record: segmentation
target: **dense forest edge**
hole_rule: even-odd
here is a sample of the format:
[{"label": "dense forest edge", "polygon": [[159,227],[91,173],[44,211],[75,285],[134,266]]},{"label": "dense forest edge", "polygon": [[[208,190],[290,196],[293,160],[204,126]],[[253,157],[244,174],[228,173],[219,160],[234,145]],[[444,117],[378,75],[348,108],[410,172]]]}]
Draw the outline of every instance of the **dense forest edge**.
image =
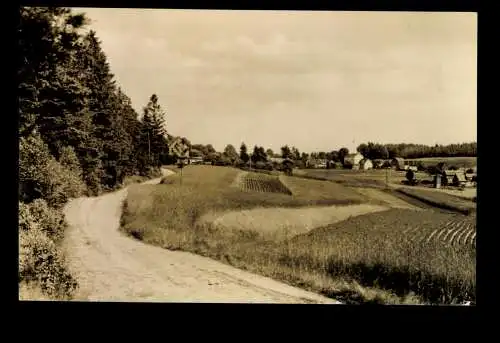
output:
[{"label": "dense forest edge", "polygon": [[81,196],[96,196],[119,188],[131,180],[137,181],[160,175],[159,167],[164,163],[168,163],[168,148],[163,111],[156,95],[152,95],[140,116],[132,107],[131,101],[115,81],[100,42],[93,31],[85,30],[90,22],[86,16],[64,8],[21,8],[17,31],[19,58],[18,72],[19,150],[19,282],[21,289],[33,289],[51,299],[71,298],[78,286],[76,280],[68,271],[60,246],[66,226],[62,209],[69,199]]}]

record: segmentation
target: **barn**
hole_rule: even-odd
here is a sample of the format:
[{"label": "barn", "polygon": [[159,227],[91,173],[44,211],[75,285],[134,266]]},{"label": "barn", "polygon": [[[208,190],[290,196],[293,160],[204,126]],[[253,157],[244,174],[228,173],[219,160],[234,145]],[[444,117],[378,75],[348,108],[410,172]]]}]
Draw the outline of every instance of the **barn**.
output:
[{"label": "barn", "polygon": [[405,170],[405,163],[404,159],[399,157],[396,157],[392,159],[391,164],[392,167],[398,170]]},{"label": "barn", "polygon": [[372,160],[364,158],[366,159],[362,159],[359,164],[361,170],[368,170],[373,169],[373,165]]},{"label": "barn", "polygon": [[344,157],[344,167],[349,168],[355,169],[359,169],[359,165],[362,159],[363,160],[364,159],[363,155],[358,152],[358,153],[353,154],[349,154]]}]

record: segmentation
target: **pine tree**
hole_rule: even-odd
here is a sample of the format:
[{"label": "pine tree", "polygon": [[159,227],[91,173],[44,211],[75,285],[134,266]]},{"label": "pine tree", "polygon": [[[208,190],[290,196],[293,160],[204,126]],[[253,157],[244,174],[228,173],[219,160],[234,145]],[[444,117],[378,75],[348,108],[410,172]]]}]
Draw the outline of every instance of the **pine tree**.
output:
[{"label": "pine tree", "polygon": [[159,104],[159,100],[156,94],[153,94],[150,98],[148,104],[144,107],[143,112],[141,134],[141,150],[145,151],[147,146],[148,165],[157,166],[161,165],[160,158],[168,149],[166,137],[165,118],[165,113]]}]

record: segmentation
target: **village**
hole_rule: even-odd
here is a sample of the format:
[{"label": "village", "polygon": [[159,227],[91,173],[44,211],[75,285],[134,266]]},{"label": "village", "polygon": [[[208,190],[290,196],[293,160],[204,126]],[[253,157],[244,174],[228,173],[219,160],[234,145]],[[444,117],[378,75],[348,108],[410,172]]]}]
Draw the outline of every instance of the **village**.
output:
[{"label": "village", "polygon": [[[295,161],[290,158],[267,156],[266,163],[254,163],[252,167],[251,159],[246,163],[238,165],[241,168],[249,168],[256,171],[261,170],[276,170],[291,174],[292,170],[309,169],[338,169],[358,171],[367,171],[377,169],[389,169],[401,172],[406,170],[406,180],[402,180],[405,184],[413,186],[417,185],[425,187],[441,188],[445,187],[462,189],[468,187],[476,187],[477,173],[477,167],[458,166],[448,163],[441,162],[434,165],[427,166],[420,161],[396,157],[391,159],[376,159],[372,160],[364,157],[361,153],[357,152],[346,155],[341,162],[325,159],[320,159],[308,158],[305,162],[299,161]],[[234,165],[238,163],[231,164],[223,161],[221,153],[215,153],[215,157],[212,161],[197,154],[191,154],[191,150],[187,149],[186,154],[181,163],[186,164],[229,165]]]}]

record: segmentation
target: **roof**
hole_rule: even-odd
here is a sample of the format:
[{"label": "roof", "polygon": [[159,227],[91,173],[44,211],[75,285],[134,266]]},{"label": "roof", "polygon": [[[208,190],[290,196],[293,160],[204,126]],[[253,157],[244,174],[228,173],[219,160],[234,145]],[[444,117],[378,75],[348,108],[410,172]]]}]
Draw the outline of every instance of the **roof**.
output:
[{"label": "roof", "polygon": [[465,182],[467,181],[464,174],[458,173],[453,176],[457,178],[459,182]]},{"label": "roof", "polygon": [[399,157],[394,157],[393,160],[395,160],[399,163],[404,163],[404,159]]},{"label": "roof", "polygon": [[369,159],[365,158],[361,160],[360,163],[360,164],[364,164],[368,162],[372,163],[370,162],[373,162]]}]

